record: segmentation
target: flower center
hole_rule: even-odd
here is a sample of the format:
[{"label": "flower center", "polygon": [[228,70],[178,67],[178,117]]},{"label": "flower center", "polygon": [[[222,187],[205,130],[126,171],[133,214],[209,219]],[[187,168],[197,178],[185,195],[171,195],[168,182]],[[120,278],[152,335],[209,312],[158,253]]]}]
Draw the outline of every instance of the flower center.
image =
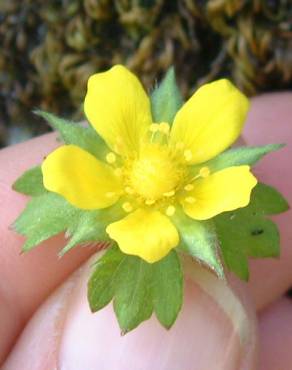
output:
[{"label": "flower center", "polygon": [[169,152],[166,147],[154,144],[150,144],[143,148],[138,158],[133,163],[130,175],[130,184],[134,191],[149,201],[155,201],[164,196],[169,196],[173,195],[181,177],[180,172],[176,164],[170,157]]}]

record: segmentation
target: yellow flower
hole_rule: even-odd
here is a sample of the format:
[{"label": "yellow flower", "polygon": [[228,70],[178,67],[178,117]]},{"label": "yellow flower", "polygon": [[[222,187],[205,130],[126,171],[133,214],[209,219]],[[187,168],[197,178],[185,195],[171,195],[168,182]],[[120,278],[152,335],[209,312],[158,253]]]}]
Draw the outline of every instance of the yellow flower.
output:
[{"label": "yellow flower", "polygon": [[[106,231],[124,253],[138,256],[151,263],[158,261],[179,244],[179,233],[172,219],[178,207],[182,207],[185,213],[191,218],[197,220],[207,220],[222,212],[234,210],[249,205],[251,191],[257,183],[248,166],[234,166],[212,173],[204,163],[228,148],[239,137],[249,106],[247,98],[236,89],[228,80],[223,79],[203,86],[187,101],[177,113],[171,128],[171,122],[152,122],[150,101],[137,78],[124,67],[118,65],[106,72],[93,75],[89,80],[87,93],[84,104],[85,112],[91,124],[108,145],[109,150],[104,158],[97,158],[75,145],[66,145],[57,149],[46,158],[42,166],[44,185],[50,191],[60,194],[73,205],[81,209],[91,210],[107,208],[118,202],[125,213],[124,219],[108,224]],[[194,174],[194,165],[199,165],[199,171]]]}]

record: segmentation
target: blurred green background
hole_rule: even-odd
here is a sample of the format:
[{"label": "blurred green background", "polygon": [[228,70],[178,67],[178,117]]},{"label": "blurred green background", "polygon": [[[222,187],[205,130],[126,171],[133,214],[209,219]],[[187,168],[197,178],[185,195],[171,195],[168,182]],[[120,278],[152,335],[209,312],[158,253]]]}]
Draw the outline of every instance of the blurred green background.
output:
[{"label": "blurred green background", "polygon": [[90,74],[106,69],[116,63],[125,64],[141,78],[149,92],[171,64],[175,66],[179,83],[186,98],[198,85],[223,76],[228,77],[249,96],[265,91],[292,88],[292,0],[107,0],[0,0],[0,147],[21,141],[49,130],[47,126],[30,112],[37,107],[74,119],[82,118],[82,103],[86,90],[86,82]]}]

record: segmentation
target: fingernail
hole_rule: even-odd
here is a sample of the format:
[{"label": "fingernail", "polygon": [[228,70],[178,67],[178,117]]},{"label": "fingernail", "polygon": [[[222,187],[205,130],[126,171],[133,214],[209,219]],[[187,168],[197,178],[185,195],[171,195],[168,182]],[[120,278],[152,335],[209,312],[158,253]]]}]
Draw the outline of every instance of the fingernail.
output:
[{"label": "fingernail", "polygon": [[94,314],[90,312],[86,296],[87,282],[90,271],[89,266],[81,277],[80,286],[76,290],[70,302],[59,350],[58,369],[67,370],[109,370],[178,370],[185,369],[200,370],[204,369],[213,370],[233,370],[252,369],[254,365],[254,343],[251,339],[255,332],[250,329],[249,315],[239,297],[233,294],[227,284],[216,286],[219,280],[210,273],[199,267],[190,274],[186,284],[185,301],[181,312],[174,326],[168,331],[161,327],[154,316],[133,331],[124,336],[120,336],[120,331],[111,305]]}]

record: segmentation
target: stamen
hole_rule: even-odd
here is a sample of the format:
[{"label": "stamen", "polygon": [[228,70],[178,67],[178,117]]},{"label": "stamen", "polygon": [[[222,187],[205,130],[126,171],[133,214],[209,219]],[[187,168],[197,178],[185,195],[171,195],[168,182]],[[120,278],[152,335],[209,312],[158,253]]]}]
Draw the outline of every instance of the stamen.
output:
[{"label": "stamen", "polygon": [[108,153],[106,156],[106,160],[109,164],[113,164],[116,160],[117,159],[116,155],[112,152]]},{"label": "stamen", "polygon": [[131,204],[132,203],[126,202],[124,203],[123,203],[122,207],[124,210],[124,211],[128,213],[133,211],[133,208]]},{"label": "stamen", "polygon": [[184,143],[183,142],[180,142],[176,143],[176,149],[178,150],[182,150],[184,147]]},{"label": "stamen", "polygon": [[147,199],[145,202],[145,204],[150,206],[151,205],[155,204],[156,201],[152,199]]},{"label": "stamen", "polygon": [[199,179],[200,177],[205,178],[209,176],[211,172],[209,168],[206,166],[204,167],[202,167],[197,175],[190,179],[190,181],[193,181]]},{"label": "stamen", "polygon": [[183,154],[184,154],[184,157],[186,161],[191,161],[192,157],[192,151],[188,149],[189,150],[185,150]]},{"label": "stamen", "polygon": [[185,191],[192,191],[194,189],[194,185],[192,184],[187,184],[184,188]]},{"label": "stamen", "polygon": [[126,188],[125,186],[125,191],[126,193],[131,195],[134,194],[134,190],[129,186],[127,186]]},{"label": "stamen", "polygon": [[114,192],[107,192],[106,195],[107,198],[111,198],[115,196],[117,194]]},{"label": "stamen", "polygon": [[168,206],[165,213],[166,213],[166,215],[170,217],[173,216],[176,210],[174,206],[170,205],[171,206]]},{"label": "stamen", "polygon": [[199,175],[204,178],[208,177],[210,174],[210,169],[207,167],[202,167],[199,172]]},{"label": "stamen", "polygon": [[122,168],[116,168],[114,171],[115,175],[119,177],[122,176],[123,172]]},{"label": "stamen", "polygon": [[170,125],[168,123],[164,122],[159,125],[160,126],[159,128],[160,132],[161,132],[167,135],[169,133],[170,129]]},{"label": "stamen", "polygon": [[172,197],[175,193],[175,191],[173,190],[168,192],[163,193],[163,196],[168,197]]},{"label": "stamen", "polygon": [[121,137],[117,137],[116,142],[114,148],[115,152],[120,153],[122,150],[124,145],[123,144],[123,139]]},{"label": "stamen", "polygon": [[186,197],[185,200],[187,203],[192,204],[196,202],[196,199],[193,197]]},{"label": "stamen", "polygon": [[150,132],[155,133],[158,131],[159,131],[160,125],[156,123],[152,123],[149,128]]}]

